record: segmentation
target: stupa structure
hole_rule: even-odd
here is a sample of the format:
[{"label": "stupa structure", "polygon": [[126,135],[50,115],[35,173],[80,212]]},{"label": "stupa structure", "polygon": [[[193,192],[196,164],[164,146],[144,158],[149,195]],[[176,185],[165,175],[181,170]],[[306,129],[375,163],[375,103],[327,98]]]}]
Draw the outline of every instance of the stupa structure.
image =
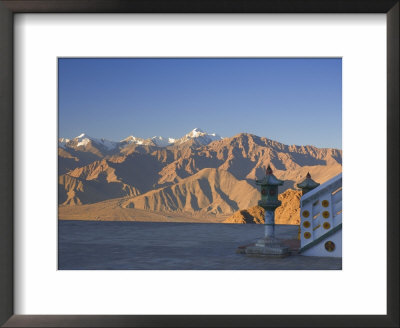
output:
[{"label": "stupa structure", "polygon": [[308,172],[305,179],[300,183],[296,186],[302,190],[302,195],[303,195],[319,186],[321,184],[319,183],[318,183],[313,180],[312,179],[310,173]]},{"label": "stupa structure", "polygon": [[260,180],[255,181],[256,185],[260,186],[261,198],[258,203],[258,205],[264,208],[265,212],[265,221],[264,219],[265,231],[264,238],[258,240],[254,246],[249,246],[245,249],[247,254],[255,254],[275,256],[285,256],[289,254],[288,247],[282,245],[275,236],[275,210],[281,205],[281,201],[278,200],[278,187],[283,185],[284,181],[278,179],[274,176],[270,165],[268,165],[265,176]]}]

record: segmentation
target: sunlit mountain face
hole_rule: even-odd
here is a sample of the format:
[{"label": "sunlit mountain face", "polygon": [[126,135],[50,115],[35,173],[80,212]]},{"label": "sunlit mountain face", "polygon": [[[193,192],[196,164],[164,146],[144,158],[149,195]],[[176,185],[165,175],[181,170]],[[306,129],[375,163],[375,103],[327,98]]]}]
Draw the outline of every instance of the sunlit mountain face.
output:
[{"label": "sunlit mountain face", "polygon": [[[158,136],[146,139],[131,135],[120,141],[112,141],[101,138],[95,138],[82,134],[72,139],[60,138],[58,150],[59,166],[59,204],[63,209],[63,213],[67,213],[69,208],[93,204],[93,208],[114,211],[124,211],[125,219],[132,219],[129,215],[137,215],[137,210],[153,213],[169,213],[172,217],[177,214],[217,217],[227,217],[238,211],[256,206],[260,194],[253,180],[263,176],[268,165],[272,167],[275,177],[286,181],[280,191],[294,190],[297,183],[304,179],[308,172],[316,182],[323,183],[342,171],[342,150],[309,146],[286,145],[270,139],[246,133],[224,138],[215,133],[207,133],[197,127],[179,139]],[[288,192],[283,195],[286,205],[282,215],[292,217],[298,207],[289,205],[300,200],[297,192]],[[118,215],[109,216],[118,220]],[[85,215],[76,216],[85,219]]]}]

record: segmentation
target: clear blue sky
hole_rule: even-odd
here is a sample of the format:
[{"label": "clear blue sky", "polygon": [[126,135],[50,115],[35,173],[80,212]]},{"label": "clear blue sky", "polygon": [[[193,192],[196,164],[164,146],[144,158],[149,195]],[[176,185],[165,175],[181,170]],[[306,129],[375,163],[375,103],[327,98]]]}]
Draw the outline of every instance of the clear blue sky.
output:
[{"label": "clear blue sky", "polygon": [[326,147],[342,148],[342,59],[271,59],[158,59],[122,58],[84,59],[60,58],[59,63],[59,137],[72,138],[82,133],[95,137],[118,141],[130,135],[146,138],[154,136],[180,137],[197,127],[209,133],[217,133],[223,137],[230,137],[241,132],[245,132],[269,138],[286,144],[311,145]]}]

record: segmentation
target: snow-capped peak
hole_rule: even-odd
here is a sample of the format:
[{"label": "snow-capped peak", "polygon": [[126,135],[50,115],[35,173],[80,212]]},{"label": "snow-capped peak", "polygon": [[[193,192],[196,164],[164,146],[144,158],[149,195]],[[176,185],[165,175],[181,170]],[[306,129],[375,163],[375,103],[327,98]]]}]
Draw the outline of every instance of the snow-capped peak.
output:
[{"label": "snow-capped peak", "polygon": [[89,137],[84,133],[81,133],[81,134],[73,139],[73,140],[78,142],[76,146],[87,146],[90,141],[91,141]]},{"label": "snow-capped peak", "polygon": [[198,137],[198,136],[206,134],[204,131],[199,128],[197,128],[193,129],[191,132],[190,131],[187,135],[194,138]]},{"label": "snow-capped peak", "polygon": [[59,147],[65,148],[67,143],[71,140],[70,139],[64,138],[59,138],[58,141]]},{"label": "snow-capped peak", "polygon": [[190,140],[195,140],[195,142],[202,145],[206,145],[213,141],[222,139],[220,136],[214,133],[213,134],[209,134],[198,128],[193,129],[193,130],[177,141],[178,144],[181,144]]},{"label": "snow-capped peak", "polygon": [[66,143],[70,141],[70,139],[66,138],[59,138],[59,142]]},{"label": "snow-capped peak", "polygon": [[132,134],[131,136],[129,136],[126,138],[119,141],[121,142],[128,142],[136,140],[136,136],[135,138]]},{"label": "snow-capped peak", "polygon": [[190,140],[194,140],[195,144],[200,145],[206,145],[213,141],[222,139],[219,135],[214,133],[210,134],[199,128],[195,128],[184,136],[178,139],[169,137],[155,136],[151,138],[145,139],[131,135],[124,139],[118,142],[110,141],[103,138],[100,139],[91,137],[84,133],[82,133],[78,136],[72,139],[59,138],[59,146],[64,148],[67,147],[85,147],[89,145],[89,143],[94,143],[94,146],[99,145],[104,147],[108,150],[112,150],[120,147],[124,148],[130,144],[145,145],[154,145],[160,147],[164,147],[182,144]]},{"label": "snow-capped peak", "polygon": [[78,142],[77,143],[76,145],[77,147],[82,146],[86,146],[90,143],[88,142],[93,142],[107,148],[107,150],[111,150],[115,148],[116,148],[118,143],[102,138],[101,139],[90,137],[84,133],[83,133],[73,139]]},{"label": "snow-capped peak", "polygon": [[170,140],[173,138],[168,138],[159,136],[155,136],[151,138],[152,142],[158,146],[163,147],[165,147],[171,144]]},{"label": "snow-capped peak", "polygon": [[136,137],[132,135],[120,141],[121,143],[125,143],[129,144],[134,143],[139,144],[143,144],[144,140],[144,139]]}]

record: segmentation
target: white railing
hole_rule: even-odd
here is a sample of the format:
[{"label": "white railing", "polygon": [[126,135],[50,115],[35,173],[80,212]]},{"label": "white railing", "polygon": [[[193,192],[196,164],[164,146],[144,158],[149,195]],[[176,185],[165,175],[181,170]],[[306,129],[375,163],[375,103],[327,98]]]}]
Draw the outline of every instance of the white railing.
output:
[{"label": "white railing", "polygon": [[330,231],[342,223],[342,174],[340,174],[307,193],[301,198],[301,220],[300,224],[301,230],[301,246],[302,248]]}]

